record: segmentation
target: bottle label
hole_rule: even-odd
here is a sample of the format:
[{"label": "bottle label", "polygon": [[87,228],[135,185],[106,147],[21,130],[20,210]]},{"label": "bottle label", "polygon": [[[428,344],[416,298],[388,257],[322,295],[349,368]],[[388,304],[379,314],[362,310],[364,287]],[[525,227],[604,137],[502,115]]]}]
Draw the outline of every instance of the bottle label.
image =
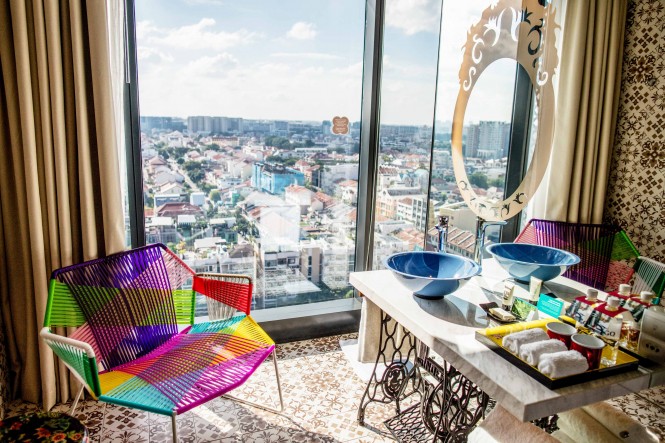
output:
[{"label": "bottle label", "polygon": [[597,301],[591,301],[587,300],[585,296],[581,296],[576,298],[566,310],[566,315],[574,319],[578,324],[585,325],[590,316],[594,309],[595,304],[596,305],[600,303]]},{"label": "bottle label", "polygon": [[608,310],[606,304],[602,304],[594,308],[585,324],[586,327],[599,334],[613,339],[618,340],[621,334],[622,318],[619,314],[627,311],[622,308],[612,311]]}]

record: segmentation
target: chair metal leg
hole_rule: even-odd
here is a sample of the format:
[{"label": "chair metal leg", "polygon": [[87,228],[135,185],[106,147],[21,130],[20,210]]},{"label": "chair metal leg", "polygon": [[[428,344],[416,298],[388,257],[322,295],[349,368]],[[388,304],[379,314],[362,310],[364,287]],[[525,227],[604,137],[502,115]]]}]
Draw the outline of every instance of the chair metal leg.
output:
[{"label": "chair metal leg", "polygon": [[176,414],[172,415],[172,439],[173,443],[177,443],[178,439],[177,429],[176,418]]},{"label": "chair metal leg", "polygon": [[276,379],[280,403],[280,408],[279,412],[283,412],[284,410],[283,396],[281,386],[279,373],[278,368],[276,355],[276,351],[274,349],[272,355],[273,360]]},{"label": "chair metal leg", "polygon": [[73,416],[75,410],[77,406],[84,389],[84,385],[82,384],[72,404],[72,406],[69,412],[69,415]]},{"label": "chair metal leg", "polygon": [[248,401],[228,394],[224,395],[225,398],[231,399],[239,403],[244,404],[266,410],[272,412],[276,413],[280,413],[284,411],[284,406],[283,397],[278,369],[276,354],[276,350],[272,350],[272,357],[274,365],[276,380],[278,391],[280,404],[280,408],[276,409],[269,406],[260,404],[253,402]]}]

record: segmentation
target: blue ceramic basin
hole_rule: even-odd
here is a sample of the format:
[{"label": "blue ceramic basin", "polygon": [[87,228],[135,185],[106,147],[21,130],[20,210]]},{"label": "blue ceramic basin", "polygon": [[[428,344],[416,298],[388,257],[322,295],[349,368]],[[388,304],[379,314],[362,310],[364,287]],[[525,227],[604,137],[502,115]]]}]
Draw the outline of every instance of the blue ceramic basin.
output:
[{"label": "blue ceramic basin", "polygon": [[566,271],[568,267],[580,263],[580,258],[576,255],[566,251],[554,248],[530,244],[512,243],[495,243],[487,246],[487,250],[506,271],[517,281],[529,283],[532,276],[547,281],[557,277]]},{"label": "blue ceramic basin", "polygon": [[459,256],[448,254],[424,251],[415,251],[393,254],[384,261],[385,266],[392,271],[399,281],[416,296],[429,299],[440,299],[462,287],[470,278],[479,274],[483,268],[472,260]]}]

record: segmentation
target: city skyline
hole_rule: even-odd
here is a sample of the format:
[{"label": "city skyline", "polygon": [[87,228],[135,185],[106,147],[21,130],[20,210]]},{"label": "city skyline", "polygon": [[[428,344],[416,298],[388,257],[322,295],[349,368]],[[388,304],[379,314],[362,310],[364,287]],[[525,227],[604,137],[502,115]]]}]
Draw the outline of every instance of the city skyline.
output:
[{"label": "city skyline", "polygon": [[[183,117],[172,115],[148,115],[142,114],[140,118],[143,119],[161,119],[165,118],[178,119],[187,125],[188,119],[195,118],[218,118],[239,119],[245,121],[274,122],[298,122],[315,124],[319,124],[330,121],[330,119],[324,120],[300,119],[286,119],[280,118],[276,119],[266,118],[248,118],[236,115],[205,115],[203,114],[189,115]],[[380,125],[391,127],[395,126],[412,127],[431,127],[431,125],[401,124],[384,123]],[[471,120],[467,123],[471,125],[478,124],[482,122],[487,122],[510,123],[510,119],[506,120]],[[452,124],[452,120],[437,120],[435,125],[445,126],[449,126]],[[349,121],[349,125],[359,124],[361,120]]]}]

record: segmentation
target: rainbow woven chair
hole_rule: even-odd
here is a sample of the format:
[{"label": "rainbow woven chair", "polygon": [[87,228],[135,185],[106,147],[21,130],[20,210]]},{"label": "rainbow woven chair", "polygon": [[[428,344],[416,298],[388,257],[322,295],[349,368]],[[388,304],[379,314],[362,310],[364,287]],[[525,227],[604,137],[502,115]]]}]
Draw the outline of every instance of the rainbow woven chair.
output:
[{"label": "rainbow woven chair", "polygon": [[587,224],[531,219],[515,240],[515,243],[527,243],[553,247],[571,252],[580,257],[580,263],[569,268],[563,275],[574,280],[601,290],[614,290],[632,274],[632,266],[639,253],[624,231],[618,226],[607,224]]},{"label": "rainbow woven chair", "polygon": [[[176,416],[238,387],[272,354],[280,402],[280,412],[284,408],[273,341],[249,315],[252,295],[252,283],[249,277],[236,275],[196,274],[172,252],[163,245],[155,244],[56,270],[52,274],[44,327],[39,335],[83,384],[72,406],[72,414],[85,387],[97,400],[170,416],[172,420],[173,440],[177,441]],[[210,322],[194,323],[196,293],[205,296]],[[63,337],[52,333],[52,327],[78,327],[71,337]],[[240,401],[277,412],[274,408]]]},{"label": "rainbow woven chair", "polygon": [[636,294],[646,290],[652,291],[655,295],[654,303],[659,304],[665,291],[665,263],[661,263],[653,259],[646,257],[639,257],[634,266],[634,273],[631,278],[624,282],[632,284],[632,292]]}]

